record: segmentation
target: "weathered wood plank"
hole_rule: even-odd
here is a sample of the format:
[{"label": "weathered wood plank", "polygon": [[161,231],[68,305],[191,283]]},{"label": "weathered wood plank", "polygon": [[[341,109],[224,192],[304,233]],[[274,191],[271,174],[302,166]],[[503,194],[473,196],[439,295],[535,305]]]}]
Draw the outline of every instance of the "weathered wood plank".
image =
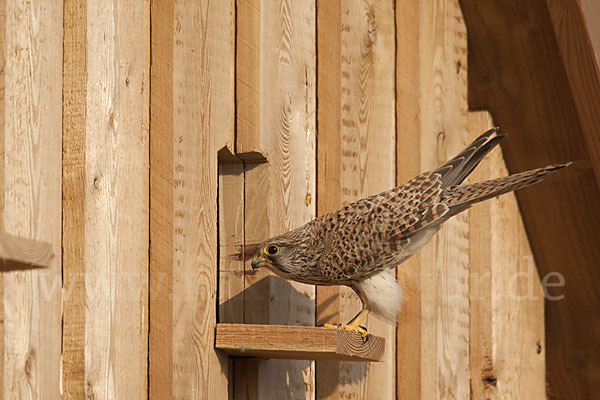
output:
[{"label": "weathered wood plank", "polygon": [[[587,76],[574,77],[575,73],[589,73],[590,67],[572,65],[579,56],[583,39],[579,34],[582,23],[555,24],[551,4],[543,0],[523,2],[510,0],[501,2],[461,0],[469,31],[469,102],[472,109],[490,109],[495,121],[511,137],[502,145],[508,171],[516,172],[556,162],[577,161],[567,171],[547,178],[544,183],[516,193],[521,213],[540,275],[558,271],[564,277],[564,287],[551,288],[551,295],[565,295],[561,301],[547,301],[545,309],[546,333],[546,363],[550,393],[558,397],[579,398],[592,398],[600,379],[593,364],[600,356],[600,347],[588,346],[597,339],[592,332],[600,330],[600,301],[598,285],[600,278],[597,261],[600,257],[600,230],[600,202],[590,200],[600,197],[598,187],[597,146],[589,141],[589,135],[594,135],[597,142],[596,126],[590,122],[598,116],[595,85],[581,83],[598,78]],[[579,61],[590,62],[588,58]]]},{"label": "weathered wood plank", "polygon": [[580,0],[582,14],[585,21],[585,26],[587,29],[595,55],[596,63],[600,63],[600,24],[595,23],[600,16],[600,2],[593,0]]},{"label": "weathered wood plank", "polygon": [[174,65],[175,29],[174,6],[173,2],[151,1],[151,51],[152,55],[150,97],[150,216],[149,295],[149,345],[148,392],[150,398],[159,399],[173,398],[174,373],[169,372],[174,368],[173,349],[173,299],[174,295],[173,268],[174,249],[173,244],[174,232],[173,228],[174,208],[174,135],[173,131],[175,115],[174,100]]},{"label": "weathered wood plank", "polygon": [[[0,143],[5,144],[5,126],[6,102],[5,96],[6,76],[5,72],[6,58],[6,29],[0,29]],[[0,274],[0,320],[3,323],[0,323],[0,371],[4,371],[5,337],[5,326],[4,287],[4,279],[3,274]],[[5,169],[3,166],[0,171],[0,204],[4,205],[6,183],[5,178]],[[0,0],[0,26],[6,27],[6,0]],[[0,144],[0,160],[5,160],[5,146]],[[0,373],[0,389],[4,387],[4,373]],[[0,229],[4,231],[4,218],[0,218]],[[5,398],[3,389],[0,392],[0,400]]]},{"label": "weathered wood plank", "polygon": [[[463,213],[444,223],[439,233],[421,252],[421,315],[422,321],[421,352],[421,397],[426,398],[469,398],[469,310],[468,261],[469,251],[467,214]],[[471,138],[467,138],[466,65],[467,44],[465,27],[457,0],[421,1],[419,12],[420,36],[421,94],[420,98],[421,156],[421,170],[431,170],[459,152]]]},{"label": "weathered wood plank", "polygon": [[[5,233],[50,243],[54,254],[61,255],[61,168],[62,14],[62,1],[14,1],[0,3],[0,17],[3,32],[0,41],[0,88],[2,124],[0,128],[2,139],[2,187],[1,224]],[[3,318],[0,344],[2,363],[0,375],[2,398],[60,398],[61,298],[61,257],[57,256],[51,269],[4,274],[1,304]]]},{"label": "weathered wood plank", "polygon": [[[316,210],[319,216],[338,209],[342,204],[341,177],[341,114],[342,110],[341,101],[341,51],[342,1],[319,1],[317,7],[317,46],[318,74],[317,97],[318,102],[317,123],[318,136],[317,141],[317,199]],[[340,288],[333,286],[317,286],[316,291],[316,324],[320,326],[326,323],[341,323],[340,308]],[[339,361],[323,361],[316,362],[316,399],[339,399]]]},{"label": "weathered wood plank", "polygon": [[[323,188],[319,197],[319,214],[340,208],[343,204],[393,187],[395,183],[394,80],[393,58],[395,49],[394,32],[394,16],[392,3],[380,1],[358,2],[335,1],[319,5],[319,105],[319,172],[319,188]],[[385,361],[380,364],[367,366],[361,363],[320,363],[317,369],[320,379],[317,389],[318,397],[322,399],[357,397],[394,398],[395,356],[395,328],[384,322],[370,317],[365,323],[370,332],[386,338]],[[319,308],[318,323],[330,323],[348,322],[361,308],[360,300],[349,288],[319,288]]]},{"label": "weathered wood plank", "polygon": [[586,22],[581,7],[581,0],[545,0],[555,36],[562,62],[570,88],[581,131],[585,142],[589,158],[596,173],[597,186],[600,186],[600,138],[597,132],[597,128],[600,124],[600,115],[598,111],[600,104],[600,72],[592,43],[586,28]]},{"label": "weathered wood plank", "polygon": [[[397,134],[396,158],[397,184],[401,185],[421,172],[421,158],[420,107],[420,90],[421,86],[420,69],[420,9],[418,0],[410,0],[396,3],[396,130]],[[421,399],[421,280],[421,255],[417,253],[398,268],[398,280],[403,288],[403,307],[399,316],[397,332],[396,363],[396,383],[398,399]]]},{"label": "weathered wood plank", "polygon": [[148,179],[149,157],[149,3],[138,0],[105,3],[87,2],[87,91],[86,106],[84,235],[79,243],[84,247],[86,298],[78,300],[86,302],[85,343],[86,395],[92,397],[108,397],[129,398],[146,396],[147,390],[148,324],[148,254],[149,186]]},{"label": "weathered wood plank", "polygon": [[[160,287],[151,303],[158,313],[151,315],[151,337],[150,396],[160,398],[228,398],[227,357],[214,350],[214,329],[216,325],[218,222],[217,202],[218,168],[217,152],[226,145],[233,149],[234,105],[234,46],[235,34],[233,1],[211,2],[203,1],[156,5],[152,23],[153,41],[153,61],[159,69],[156,77],[157,91],[153,93],[152,143],[156,140],[151,162],[153,189],[151,193],[152,240],[151,284],[154,290]],[[167,314],[159,315],[163,309]]]},{"label": "weathered wood plank", "polygon": [[229,354],[236,356],[306,360],[318,360],[383,361],[385,346],[385,339],[371,334],[365,341],[358,333],[338,329],[298,326],[244,324],[217,324],[215,348],[224,350]]},{"label": "weathered wood plank", "polygon": [[[470,291],[471,305],[470,332],[471,391],[473,399],[502,399],[511,398],[546,399],[545,364],[543,352],[544,344],[544,298],[527,239],[513,193],[477,205],[469,210],[471,247],[470,252]],[[471,182],[480,181],[506,175],[507,173],[501,153],[495,150],[482,162],[470,177]],[[469,114],[469,133],[473,137],[492,126],[488,113],[482,112]]]},{"label": "weathered wood plank", "polygon": [[44,242],[28,239],[0,232],[0,272],[16,270],[21,270],[43,268],[47,268],[51,267],[54,256],[51,244]]},{"label": "weathered wood plank", "polygon": [[260,77],[261,69],[261,0],[236,0],[236,7],[236,90],[236,138],[235,149],[238,154],[246,158],[250,158],[261,155],[261,85]]},{"label": "weathered wood plank", "polygon": [[87,1],[77,1],[69,0],[64,2],[63,39],[64,52],[63,65],[63,166],[62,170],[63,190],[62,219],[63,239],[63,285],[65,289],[63,301],[62,354],[63,372],[62,381],[65,398],[85,398],[86,390],[85,346],[86,339],[85,326],[86,321],[85,252],[85,225],[86,175],[85,158],[86,160],[87,70]]}]

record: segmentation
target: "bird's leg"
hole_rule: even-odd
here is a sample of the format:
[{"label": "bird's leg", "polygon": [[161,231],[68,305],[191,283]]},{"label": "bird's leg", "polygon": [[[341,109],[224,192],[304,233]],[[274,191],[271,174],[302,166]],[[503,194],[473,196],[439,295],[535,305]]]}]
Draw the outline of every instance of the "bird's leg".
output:
[{"label": "bird's leg", "polygon": [[340,324],[336,325],[332,324],[324,324],[323,326],[327,328],[338,328],[346,330],[360,333],[363,338],[367,336],[367,330],[360,325],[368,313],[369,311],[365,308],[363,308],[351,321],[346,324]]},{"label": "bird's leg", "polygon": [[367,315],[369,311],[368,309],[364,308],[346,325],[353,327],[360,327],[362,322]]}]

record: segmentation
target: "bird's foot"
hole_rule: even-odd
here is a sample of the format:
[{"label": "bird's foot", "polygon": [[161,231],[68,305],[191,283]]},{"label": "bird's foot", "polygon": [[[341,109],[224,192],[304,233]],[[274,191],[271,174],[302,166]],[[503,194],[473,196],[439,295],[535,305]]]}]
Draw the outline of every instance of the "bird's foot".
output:
[{"label": "bird's foot", "polygon": [[368,337],[368,333],[365,327],[359,325],[343,324],[341,323],[336,325],[334,324],[325,324],[322,326],[326,328],[330,328],[341,329],[359,333],[362,337],[364,341]]}]

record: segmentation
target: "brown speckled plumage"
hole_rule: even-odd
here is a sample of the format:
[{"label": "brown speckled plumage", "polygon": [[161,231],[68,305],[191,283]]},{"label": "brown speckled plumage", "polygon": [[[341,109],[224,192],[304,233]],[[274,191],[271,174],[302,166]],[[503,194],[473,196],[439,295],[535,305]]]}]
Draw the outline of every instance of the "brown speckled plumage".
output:
[{"label": "brown speckled plumage", "polygon": [[[470,185],[460,185],[481,160],[503,139],[505,135],[495,135],[498,129],[491,129],[480,136],[458,155],[433,171],[420,174],[403,185],[349,204],[341,209],[322,216],[288,233],[268,239],[259,245],[256,256],[264,260],[266,265],[284,277],[305,283],[321,285],[348,285],[358,293],[366,308],[387,319],[393,321],[400,305],[400,293],[398,288],[398,300],[387,305],[383,304],[384,299],[376,299],[363,285],[364,281],[401,263],[421,248],[439,230],[440,224],[475,203],[539,182],[543,176],[569,164],[560,164]],[[271,256],[265,252],[269,245],[275,245],[279,249],[278,254]],[[393,280],[393,276],[386,274],[384,278]]]}]

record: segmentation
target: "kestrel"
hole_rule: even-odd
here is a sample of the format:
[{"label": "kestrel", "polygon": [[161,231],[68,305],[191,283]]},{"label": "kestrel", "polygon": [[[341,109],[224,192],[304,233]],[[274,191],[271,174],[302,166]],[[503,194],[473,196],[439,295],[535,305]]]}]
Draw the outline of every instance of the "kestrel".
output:
[{"label": "kestrel", "polygon": [[402,300],[402,290],[396,280],[394,268],[421,249],[438,231],[442,223],[476,203],[540,182],[543,176],[569,165],[570,163],[558,164],[469,185],[460,185],[479,163],[506,135],[497,134],[498,128],[492,128],[476,139],[458,155],[433,171],[420,174],[403,185],[352,203],[336,211],[321,216],[290,232],[269,239],[259,244],[251,265],[255,269],[264,265],[282,277],[304,283],[319,285],[346,285],[353,289],[362,301],[363,308],[351,321],[336,327],[360,332],[364,336],[367,332],[360,324],[369,311],[381,318],[395,324]]}]

